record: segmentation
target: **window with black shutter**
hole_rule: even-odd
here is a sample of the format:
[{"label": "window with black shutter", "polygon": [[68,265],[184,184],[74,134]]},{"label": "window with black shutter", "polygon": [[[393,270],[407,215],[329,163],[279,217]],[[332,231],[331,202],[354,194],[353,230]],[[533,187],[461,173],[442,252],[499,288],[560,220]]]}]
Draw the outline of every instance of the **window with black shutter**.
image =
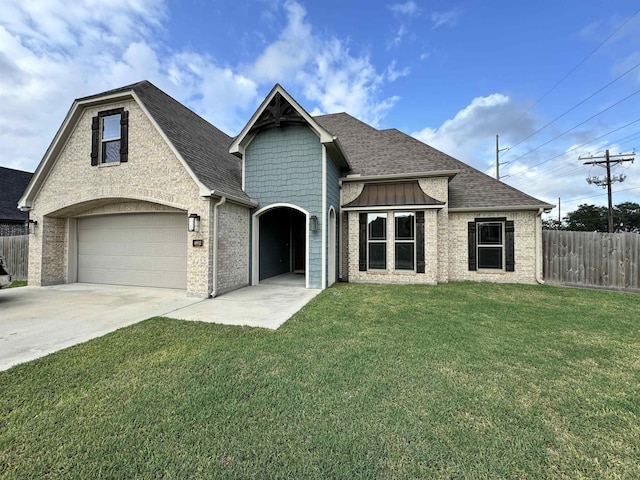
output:
[{"label": "window with black shutter", "polygon": [[97,116],[92,118],[92,139],[91,164],[94,166],[101,164],[114,164],[128,162],[128,112],[121,108],[104,111],[99,112]]},{"label": "window with black shutter", "polygon": [[514,244],[514,221],[507,221],[505,217],[498,218],[477,218],[472,222],[468,222],[468,268],[473,271],[486,269],[493,270],[515,271]]}]

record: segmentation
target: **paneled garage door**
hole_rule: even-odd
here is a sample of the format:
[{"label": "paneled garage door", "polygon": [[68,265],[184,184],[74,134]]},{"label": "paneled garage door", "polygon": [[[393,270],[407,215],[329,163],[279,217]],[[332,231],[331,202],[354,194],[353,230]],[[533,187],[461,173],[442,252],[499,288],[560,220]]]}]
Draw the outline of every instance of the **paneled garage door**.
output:
[{"label": "paneled garage door", "polygon": [[150,214],[122,214],[80,218],[78,222],[78,282],[143,286],[186,289],[187,219],[186,214],[162,213]]}]

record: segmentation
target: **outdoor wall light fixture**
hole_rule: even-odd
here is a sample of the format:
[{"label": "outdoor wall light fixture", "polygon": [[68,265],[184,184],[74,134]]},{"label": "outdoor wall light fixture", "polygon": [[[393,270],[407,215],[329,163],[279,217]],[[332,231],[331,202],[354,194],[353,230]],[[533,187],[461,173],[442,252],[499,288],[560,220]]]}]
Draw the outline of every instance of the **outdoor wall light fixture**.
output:
[{"label": "outdoor wall light fixture", "polygon": [[315,214],[310,217],[310,221],[309,228],[311,232],[317,232],[318,226],[318,218]]},{"label": "outdoor wall light fixture", "polygon": [[29,234],[33,234],[35,233],[35,229],[38,223],[36,220],[29,219],[28,222],[28,230]]},{"label": "outdoor wall light fixture", "polygon": [[194,213],[193,213],[189,215],[188,220],[188,231],[191,232],[197,232],[199,231],[200,221],[200,216]]}]

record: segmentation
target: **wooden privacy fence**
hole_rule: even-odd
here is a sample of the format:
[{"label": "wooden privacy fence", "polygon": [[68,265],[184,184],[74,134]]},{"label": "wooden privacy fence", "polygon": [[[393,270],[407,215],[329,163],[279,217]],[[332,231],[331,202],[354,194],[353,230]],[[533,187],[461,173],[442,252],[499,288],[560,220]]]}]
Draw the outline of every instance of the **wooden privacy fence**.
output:
[{"label": "wooden privacy fence", "polygon": [[4,256],[9,272],[15,280],[27,280],[28,276],[28,257],[29,235],[21,235],[19,236],[0,236],[0,255]]},{"label": "wooden privacy fence", "polygon": [[543,268],[545,281],[564,285],[597,287],[635,291],[640,291],[640,234],[630,233],[609,233],[543,230]]}]

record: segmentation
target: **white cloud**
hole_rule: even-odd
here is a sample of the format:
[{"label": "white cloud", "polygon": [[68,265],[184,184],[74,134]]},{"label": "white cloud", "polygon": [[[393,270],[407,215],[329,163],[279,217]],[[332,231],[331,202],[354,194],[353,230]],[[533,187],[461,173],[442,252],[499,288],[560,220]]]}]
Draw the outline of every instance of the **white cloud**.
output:
[{"label": "white cloud", "polygon": [[[438,128],[428,127],[412,134],[416,138],[465,162],[491,176],[495,176],[495,135],[500,134],[500,147],[507,147],[524,138],[537,129],[539,120],[526,113],[528,106],[513,102],[507,95],[496,93],[476,98],[452,118],[445,121]],[[603,175],[603,169],[585,167],[579,157],[601,152],[608,148],[612,151],[619,151],[619,147],[603,141],[583,145],[584,140],[577,140],[575,144],[567,147],[563,154],[558,155],[539,150],[519,158],[520,150],[514,155],[509,152],[501,152],[501,179],[506,183],[549,203],[556,203],[559,195],[562,199],[562,215],[577,208],[580,203],[599,204],[607,203],[605,192],[594,186],[588,185],[585,179],[589,175]],[[615,185],[614,204],[626,201],[638,201],[640,190],[640,167],[635,165],[626,165],[627,181]],[[585,133],[587,138],[593,138],[593,132]],[[557,210],[549,216],[557,219]]]},{"label": "white cloud", "polygon": [[431,20],[433,23],[432,30],[441,26],[446,26],[453,27],[457,25],[459,19],[463,12],[461,9],[457,8],[443,12],[433,12],[431,15]]},{"label": "white cloud", "polygon": [[382,85],[407,73],[406,69],[397,71],[394,66],[379,73],[366,54],[354,56],[345,40],[316,33],[307,19],[304,7],[293,0],[264,8],[286,14],[286,25],[274,40],[266,40],[264,50],[246,65],[222,65],[208,55],[189,49],[173,51],[161,41],[169,14],[165,0],[112,0],[108,2],[48,0],[5,0],[0,15],[0,146],[0,164],[17,169],[34,170],[74,99],[147,79],[231,135],[239,130],[257,105],[261,92],[279,81],[296,96],[306,97],[314,111],[326,113],[347,111],[375,125],[397,101],[397,97],[382,98]]},{"label": "white cloud", "polygon": [[[393,71],[378,73],[367,55],[353,55],[346,42],[340,39],[316,34],[306,19],[306,11],[299,3],[288,1],[284,6],[288,19],[287,26],[279,37],[267,47],[248,70],[249,76],[257,83],[278,82],[293,92],[298,91],[308,100],[317,104],[312,111],[316,114],[346,111],[375,126],[386,113],[397,101],[398,97],[380,98],[382,86],[387,79],[391,79]],[[404,70],[399,72],[393,72],[397,78],[404,74]]]},{"label": "white cloud", "polygon": [[388,8],[393,12],[405,15],[412,16],[417,15],[420,11],[418,5],[414,1],[410,0],[404,3],[397,3],[388,5]]},{"label": "white cloud", "polygon": [[483,97],[477,97],[466,107],[458,112],[453,119],[446,120],[440,127],[436,128],[427,127],[420,131],[411,134],[424,142],[482,170],[486,168],[486,162],[487,154],[493,151],[493,158],[495,162],[495,135],[500,133],[503,143],[519,140],[533,131],[533,121],[531,117],[522,117],[523,105],[516,104],[503,94],[496,93]]},{"label": "white cloud", "polygon": [[389,42],[387,46],[387,50],[400,46],[405,35],[406,35],[407,31],[406,27],[403,25],[401,25],[393,37]]},{"label": "white cloud", "polygon": [[386,70],[386,75],[390,82],[393,82],[399,78],[407,76],[410,74],[410,67],[406,67],[400,70],[396,70],[396,60],[393,60]]},{"label": "white cloud", "polygon": [[288,19],[287,26],[277,40],[269,45],[265,49],[255,62],[253,66],[252,76],[263,82],[274,82],[289,77],[305,66],[313,55],[318,43],[312,33],[312,26],[305,21],[306,11],[300,4],[293,2],[286,2],[284,6]]}]

